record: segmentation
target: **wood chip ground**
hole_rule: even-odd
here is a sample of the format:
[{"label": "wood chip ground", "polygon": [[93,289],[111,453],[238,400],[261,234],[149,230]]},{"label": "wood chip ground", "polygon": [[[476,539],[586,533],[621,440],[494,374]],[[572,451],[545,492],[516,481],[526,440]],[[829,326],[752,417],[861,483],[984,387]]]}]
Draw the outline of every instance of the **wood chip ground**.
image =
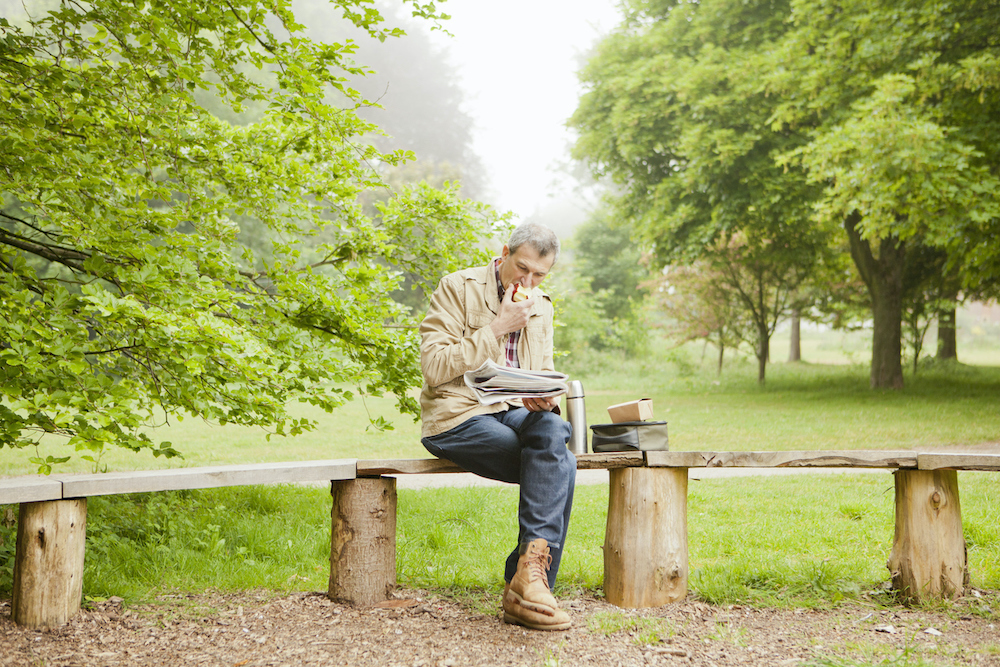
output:
[{"label": "wood chip ground", "polygon": [[718,607],[691,600],[655,609],[623,611],[589,595],[562,600],[576,623],[569,632],[544,633],[501,623],[498,597],[475,606],[484,610],[495,604],[498,613],[480,613],[454,600],[422,591],[404,590],[382,608],[361,610],[333,602],[321,593],[277,594],[265,592],[164,596],[151,603],[124,608],[117,598],[91,605],[65,626],[45,631],[29,631],[11,622],[9,601],[0,601],[0,662],[1,666],[94,667],[199,665],[241,667],[318,665],[362,667],[557,666],[595,665],[600,667],[661,665],[738,666],[761,665],[1000,665],[1000,595],[981,591],[935,610],[916,610],[855,601],[830,610],[779,610],[734,606]]}]

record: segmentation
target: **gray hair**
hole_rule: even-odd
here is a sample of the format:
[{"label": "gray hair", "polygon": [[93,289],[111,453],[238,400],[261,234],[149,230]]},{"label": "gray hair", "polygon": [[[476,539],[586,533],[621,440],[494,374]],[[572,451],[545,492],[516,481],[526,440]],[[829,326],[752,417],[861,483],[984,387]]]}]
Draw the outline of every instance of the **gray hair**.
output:
[{"label": "gray hair", "polygon": [[528,244],[542,257],[553,256],[553,264],[558,258],[560,247],[559,240],[552,230],[538,223],[532,222],[524,222],[515,229],[507,242],[509,253],[514,254],[521,245]]}]

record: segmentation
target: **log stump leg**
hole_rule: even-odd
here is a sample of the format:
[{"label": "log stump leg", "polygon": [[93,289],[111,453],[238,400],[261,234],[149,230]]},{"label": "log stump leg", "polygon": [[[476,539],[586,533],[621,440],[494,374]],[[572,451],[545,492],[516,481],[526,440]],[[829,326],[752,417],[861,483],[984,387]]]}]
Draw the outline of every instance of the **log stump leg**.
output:
[{"label": "log stump leg", "polygon": [[370,606],[389,598],[396,586],[396,522],[397,498],[395,477],[361,478],[332,482],[332,524],[331,569],[328,598],[358,606]]},{"label": "log stump leg", "polygon": [[890,569],[892,586],[908,604],[930,599],[954,598],[962,594],[968,582],[967,556],[961,518],[957,472],[953,470],[920,471],[916,470],[900,470],[895,473],[895,528],[894,541],[887,567]]},{"label": "log stump leg", "polygon": [[12,618],[18,624],[35,629],[61,626],[80,610],[85,556],[87,499],[83,498],[27,503],[20,503],[12,591]]},{"label": "log stump leg", "polygon": [[637,468],[610,469],[610,492],[604,551],[604,588],[606,600],[616,606],[628,608],[654,607],[681,600],[686,596],[688,579],[687,504],[688,470],[684,468]]}]

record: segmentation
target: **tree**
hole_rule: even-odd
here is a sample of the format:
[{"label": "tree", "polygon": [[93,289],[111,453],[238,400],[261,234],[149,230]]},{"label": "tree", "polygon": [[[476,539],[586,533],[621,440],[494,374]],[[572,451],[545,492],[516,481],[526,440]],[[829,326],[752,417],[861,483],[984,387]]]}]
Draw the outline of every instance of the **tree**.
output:
[{"label": "tree", "polygon": [[752,346],[758,361],[758,382],[764,384],[766,365],[770,359],[770,340],[779,322],[790,310],[800,287],[805,283],[812,267],[809,261],[800,265],[783,255],[790,249],[780,247],[767,238],[761,239],[737,233],[723,242],[717,242],[705,256],[721,277],[720,286],[731,291],[736,305],[751,326],[741,328],[742,338]]},{"label": "tree", "polygon": [[633,224],[637,235],[651,243],[657,266],[688,264],[703,258],[718,267],[754,325],[760,382],[764,383],[770,336],[789,304],[789,298],[823,257],[831,230],[811,223],[810,205],[818,191],[801,168],[778,168],[773,156],[798,146],[804,138],[795,128],[772,129],[768,123],[777,101],[767,96],[752,70],[743,64],[783,34],[785,3],[718,0],[696,3],[649,1],[628,2],[624,25],[601,43],[581,77],[589,88],[570,122],[581,133],[573,154],[590,162],[597,177],[610,176],[622,189],[614,199],[619,216]]},{"label": "tree", "polygon": [[637,244],[632,241],[628,228],[613,223],[606,210],[600,209],[576,230],[571,246],[574,260],[574,269],[589,291],[597,297],[600,308],[608,320],[633,318],[646,292],[641,286],[649,271],[642,263],[642,253]]},{"label": "tree", "polygon": [[751,339],[747,332],[754,328],[743,318],[744,310],[732,290],[724,285],[724,276],[708,262],[700,261],[690,266],[666,267],[659,277],[651,282],[651,291],[655,302],[668,318],[667,333],[679,344],[701,339],[716,346],[718,350],[717,375],[722,372],[726,348],[736,348],[743,341]]},{"label": "tree", "polygon": [[913,374],[917,374],[925,337],[935,316],[942,308],[953,307],[954,301],[949,301],[946,293],[948,289],[947,253],[939,248],[916,245],[910,248],[905,262],[903,280],[903,341],[911,350]]},{"label": "tree", "polygon": [[[64,0],[53,11],[16,25],[0,18],[0,268],[0,324],[0,446],[28,447],[44,434],[54,434],[95,462],[107,445],[171,456],[178,452],[169,442],[154,443],[142,430],[166,416],[193,415],[225,423],[263,426],[280,434],[295,434],[312,424],[289,415],[288,403],[301,400],[330,410],[350,399],[352,385],[367,393],[394,392],[403,412],[418,412],[408,390],[420,383],[416,340],[401,308],[389,296],[404,269],[428,278],[469,261],[461,253],[491,228],[488,210],[457,198],[454,189],[408,188],[379,204],[377,217],[365,214],[358,196],[383,186],[376,167],[403,162],[409,154],[381,152],[365,140],[378,130],[358,116],[367,101],[343,82],[363,69],[351,60],[352,42],[322,44],[305,38],[288,1],[233,0],[220,4],[175,0],[131,4],[108,0],[89,3]],[[363,0],[337,0],[344,17],[379,40],[400,35]],[[252,103],[264,110],[258,121],[238,126],[216,118],[197,100],[209,94],[238,114]],[[267,230],[270,247],[266,256],[238,244],[239,220],[258,219]],[[412,13],[431,20],[439,18],[432,3],[412,2]],[[331,90],[350,103],[338,106],[326,100]],[[63,456],[37,461],[44,472]],[[317,235],[325,241],[315,247],[302,242]]]},{"label": "tree", "polygon": [[350,76],[350,85],[376,104],[359,109],[360,116],[385,130],[386,135],[375,137],[375,143],[383,152],[401,149],[414,152],[418,160],[390,170],[403,172],[386,176],[412,182],[443,180],[461,181],[463,195],[479,199],[486,187],[483,167],[472,146],[473,119],[462,109],[464,100],[457,70],[446,51],[434,45],[423,21],[405,16],[400,3],[377,0],[374,5],[407,33],[397,39],[381,40],[340,17],[337,7],[326,0],[303,0],[295,4],[301,22],[309,27],[306,32],[313,40],[329,43],[352,39],[356,46],[352,57],[371,70],[365,76]]},{"label": "tree", "polygon": [[951,266],[962,268],[964,287],[973,289],[997,273],[1000,184],[997,178],[1000,155],[1000,70],[997,4],[989,0],[958,3],[911,1],[797,0],[792,3],[788,31],[774,48],[759,54],[759,62],[769,62],[760,85],[780,100],[770,121],[772,127],[808,130],[810,140],[784,158],[785,163],[805,166],[814,182],[825,185],[816,216],[824,224],[842,224],[850,243],[851,254],[870,293],[874,327],[871,384],[875,388],[903,387],[900,343],[904,265],[913,243],[947,249]]},{"label": "tree", "polygon": [[622,211],[658,241],[657,255],[675,257],[683,250],[696,253],[731,231],[750,231],[759,220],[786,222],[789,233],[772,239],[805,250],[817,238],[844,229],[858,270],[870,293],[874,335],[871,380],[872,387],[901,387],[902,270],[910,241],[948,249],[950,266],[961,267],[963,289],[973,289],[1000,274],[1000,258],[997,167],[1000,163],[1000,69],[995,1],[979,0],[954,4],[941,1],[793,0],[789,2],[717,0],[696,3],[651,0],[628,3],[626,23],[602,45],[583,77],[593,89],[584,96],[572,122],[582,131],[577,152],[623,184]]},{"label": "tree", "polygon": [[567,249],[571,255],[572,287],[560,303],[561,324],[557,333],[557,347],[570,350],[585,345],[594,349],[619,349],[631,356],[641,353],[647,342],[646,329],[641,310],[647,292],[643,283],[649,272],[638,245],[632,241],[627,228],[613,224],[604,209],[597,209],[588,220],[578,227]]}]

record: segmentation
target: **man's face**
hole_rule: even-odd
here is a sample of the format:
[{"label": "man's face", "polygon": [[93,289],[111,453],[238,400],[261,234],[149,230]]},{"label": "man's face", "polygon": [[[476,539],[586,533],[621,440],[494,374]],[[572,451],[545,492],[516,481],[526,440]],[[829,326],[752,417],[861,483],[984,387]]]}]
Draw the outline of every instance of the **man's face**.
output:
[{"label": "man's face", "polygon": [[524,287],[532,289],[539,285],[548,274],[555,261],[554,255],[540,256],[535,248],[527,243],[523,243],[514,253],[510,253],[509,249],[505,244],[501,255],[500,276],[501,282],[505,290],[511,283],[517,283]]}]

